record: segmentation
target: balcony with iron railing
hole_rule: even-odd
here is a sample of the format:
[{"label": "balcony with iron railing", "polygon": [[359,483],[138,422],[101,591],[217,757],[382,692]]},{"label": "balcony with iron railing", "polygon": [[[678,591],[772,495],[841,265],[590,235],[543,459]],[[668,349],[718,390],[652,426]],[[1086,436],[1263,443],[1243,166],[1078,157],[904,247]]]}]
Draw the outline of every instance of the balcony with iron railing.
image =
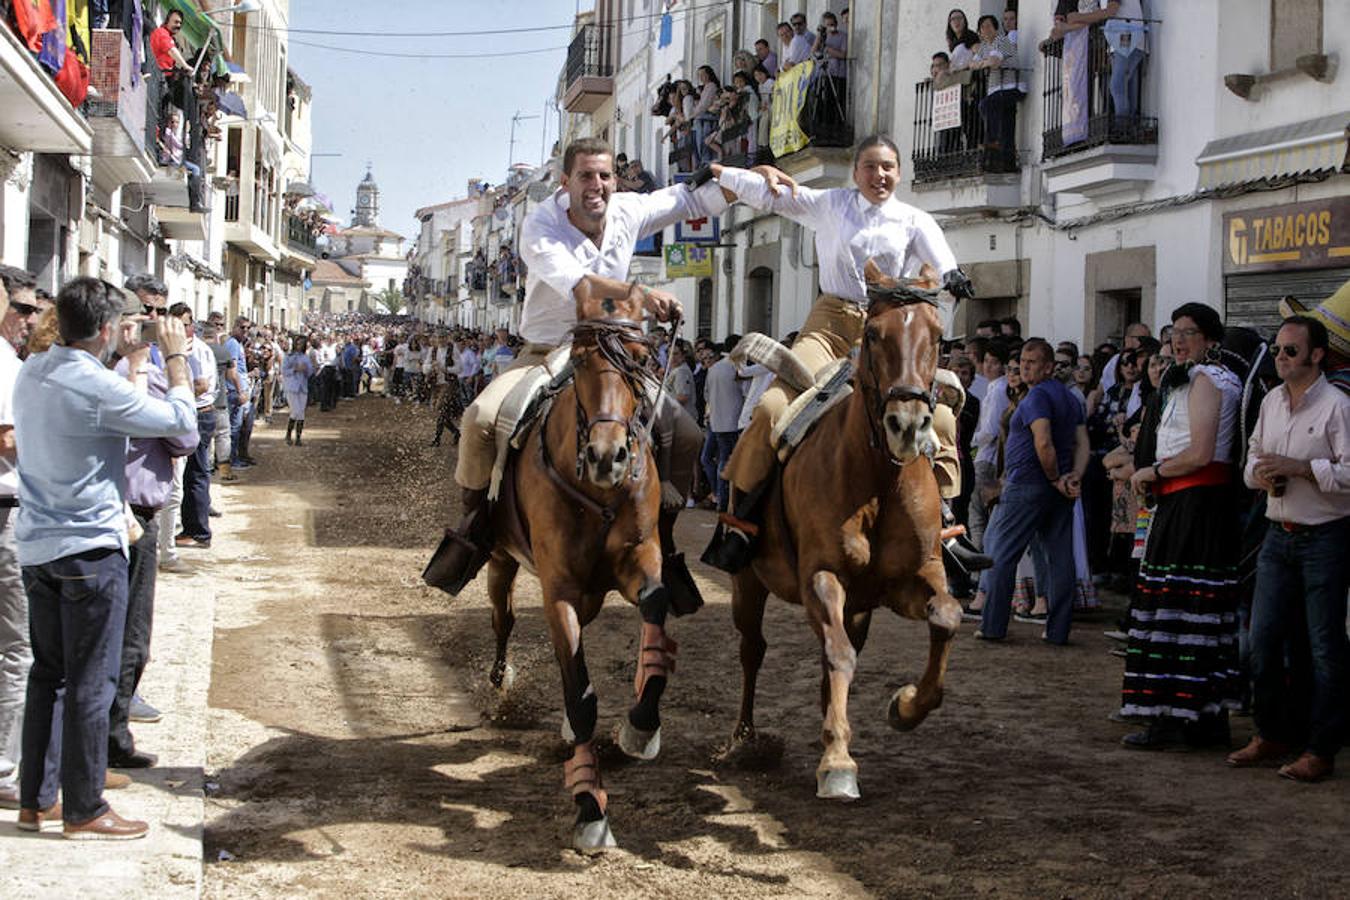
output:
[{"label": "balcony with iron railing", "polygon": [[318,258],[319,252],[316,237],[308,223],[294,215],[288,212],[283,214],[286,233],[286,247],[295,252]]},{"label": "balcony with iron railing", "polygon": [[[854,142],[852,107],[849,87],[854,60],[813,60],[798,64],[776,79],[769,114],[769,148],[778,166],[804,183],[813,186],[830,186],[848,183],[851,166],[851,147]],[[818,71],[822,65],[828,68],[824,73]]]},{"label": "balcony with iron railing", "polygon": [[596,111],[613,92],[614,58],[617,50],[613,45],[613,28],[588,23],[578,31],[569,45],[564,72],[564,106],[569,113],[591,113]]},{"label": "balcony with iron railing", "polygon": [[1042,159],[1051,192],[1070,191],[1092,195],[1127,189],[1154,176],[1160,122],[1150,111],[1151,56],[1147,42],[1156,38],[1157,20],[1112,19],[1041,43],[1041,51],[1045,66],[1042,101]]}]

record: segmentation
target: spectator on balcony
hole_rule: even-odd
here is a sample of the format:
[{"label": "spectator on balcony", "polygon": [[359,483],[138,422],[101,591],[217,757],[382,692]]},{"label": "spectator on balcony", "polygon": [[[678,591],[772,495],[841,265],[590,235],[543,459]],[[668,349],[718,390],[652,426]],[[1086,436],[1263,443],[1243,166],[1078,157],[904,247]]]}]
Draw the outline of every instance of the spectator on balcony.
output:
[{"label": "spectator on balcony", "polygon": [[711,66],[703,65],[698,68],[697,75],[700,85],[698,99],[694,107],[692,116],[694,139],[693,151],[695,168],[711,162],[711,151],[707,142],[709,137],[718,127],[718,116],[714,106],[721,91],[721,83]]},{"label": "spectator on balcony", "polygon": [[743,72],[748,78],[758,61],[754,53],[748,50],[738,50],[733,56],[733,77],[736,72]]},{"label": "spectator on balcony", "polygon": [[976,49],[970,69],[987,71],[986,96],[978,103],[985,127],[984,164],[986,171],[1003,172],[1016,171],[1016,107],[1025,95],[1018,90],[1017,59],[1016,46],[1004,35],[999,33],[998,19],[991,15],[985,15],[980,18],[978,25],[981,42]]},{"label": "spectator on balcony", "polygon": [[769,70],[762,64],[755,68],[753,75],[756,85],[758,114],[755,119],[756,163],[763,165],[772,164],[774,158],[770,146],[772,115],[773,89],[776,83]]},{"label": "spectator on balcony", "polygon": [[150,47],[158,65],[166,79],[176,78],[181,71],[190,71],[192,67],[182,54],[176,43],[176,36],[181,31],[183,23],[183,13],[177,9],[169,9],[163,24],[152,31],[150,37]]},{"label": "spectator on balcony", "polygon": [[778,56],[771,48],[769,42],[763,38],[755,40],[754,47],[754,52],[759,65],[765,69],[770,80],[776,76],[778,69]]},{"label": "spectator on balcony", "polygon": [[784,71],[811,58],[814,41],[814,36],[809,33],[807,20],[805,14],[797,13],[790,16],[789,25],[792,35],[788,43],[787,55],[781,58],[781,64]]},{"label": "spectator on balcony", "polygon": [[840,28],[838,18],[832,13],[827,11],[822,14],[812,49],[813,57],[823,61],[825,72],[834,86],[834,94],[841,110],[846,109],[848,68],[847,64],[848,52],[848,34]]},{"label": "spectator on balcony", "polygon": [[718,114],[718,129],[707,138],[707,145],[711,152],[709,157],[713,160],[721,161],[725,155],[742,155],[741,151],[749,144],[746,136],[749,130],[750,118],[738,88],[733,84],[722,87],[716,107]]},{"label": "spectator on balcony", "polygon": [[979,43],[979,37],[969,29],[965,13],[960,8],[954,8],[949,13],[947,23],[946,36],[951,70],[958,71],[968,68],[974,57],[974,49]]},{"label": "spectator on balcony", "polygon": [[780,47],[778,53],[778,69],[779,77],[790,70],[793,66],[809,58],[810,43],[808,43],[801,51],[803,55],[799,58],[794,58],[794,46],[796,42],[796,32],[792,25],[785,22],[778,24],[776,31],[780,41]]},{"label": "spectator on balcony", "polygon": [[634,159],[629,164],[628,173],[624,180],[629,189],[639,193],[651,193],[658,189],[657,182],[650,172],[646,171],[640,159]]}]

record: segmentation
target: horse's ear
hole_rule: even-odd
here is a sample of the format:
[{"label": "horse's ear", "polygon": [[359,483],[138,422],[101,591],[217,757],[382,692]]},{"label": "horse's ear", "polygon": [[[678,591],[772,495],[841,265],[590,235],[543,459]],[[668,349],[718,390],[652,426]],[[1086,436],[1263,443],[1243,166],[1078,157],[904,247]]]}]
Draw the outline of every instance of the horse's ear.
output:
[{"label": "horse's ear", "polygon": [[622,299],[603,298],[584,278],[574,290],[577,317],[579,321],[594,319],[625,319],[639,322],[644,315],[641,301],[626,297]]},{"label": "horse's ear", "polygon": [[924,263],[920,270],[919,276],[911,282],[912,286],[926,290],[937,290],[940,286],[940,281],[939,274],[935,267],[928,263]]},{"label": "horse's ear", "polygon": [[886,274],[870,256],[866,261],[863,268],[864,281],[868,286],[886,289],[893,288],[899,284],[899,279]]}]

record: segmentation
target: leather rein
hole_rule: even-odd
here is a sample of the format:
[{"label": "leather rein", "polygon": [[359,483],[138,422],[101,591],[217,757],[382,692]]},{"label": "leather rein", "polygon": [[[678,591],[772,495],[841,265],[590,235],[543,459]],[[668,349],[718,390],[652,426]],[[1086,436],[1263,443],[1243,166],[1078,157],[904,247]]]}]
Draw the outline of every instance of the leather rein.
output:
[{"label": "leather rein", "polygon": [[[864,337],[860,354],[859,384],[865,394],[871,393],[876,396],[875,410],[864,396],[863,402],[869,430],[869,438],[872,448],[884,453],[888,462],[895,467],[902,464],[891,455],[882,428],[888,402],[918,400],[927,404],[931,414],[936,408],[936,396],[931,387],[926,389],[916,385],[895,385],[883,391],[875,367],[875,361]],[[925,303],[939,310],[938,293],[901,284],[889,289],[869,285],[867,294],[870,302],[869,313],[878,304],[901,307]],[[870,385],[862,376],[865,371]]]},{"label": "leather rein", "polygon": [[[629,353],[626,343],[646,343],[647,336],[638,322],[626,319],[603,318],[579,321],[571,331],[575,354],[583,364],[588,357],[599,355],[614,368],[596,374],[620,376],[636,400],[634,413],[626,419],[606,412],[592,416],[583,408],[579,395],[575,400],[577,449],[574,475],[579,481],[584,477],[585,449],[595,425],[605,422],[623,425],[627,436],[626,444],[632,463],[629,479],[637,482],[644,472],[644,451],[651,443],[651,427],[664,387],[664,378],[654,401],[647,402],[647,389],[651,379],[643,364]],[[553,484],[572,500],[599,517],[606,532],[616,519],[619,509],[626,499],[621,492],[609,505],[603,505],[563,477],[552,461],[545,433],[541,433],[540,452],[543,466]],[[565,385],[564,380],[552,392],[555,397]],[[668,355],[666,369],[668,375],[671,360]],[[547,424],[547,412],[541,430]]]}]

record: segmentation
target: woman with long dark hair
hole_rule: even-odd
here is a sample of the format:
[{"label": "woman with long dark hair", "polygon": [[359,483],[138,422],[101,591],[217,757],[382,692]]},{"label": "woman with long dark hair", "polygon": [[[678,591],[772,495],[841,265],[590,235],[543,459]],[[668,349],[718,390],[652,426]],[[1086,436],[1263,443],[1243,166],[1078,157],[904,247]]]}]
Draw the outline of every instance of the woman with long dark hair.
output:
[{"label": "woman with long dark hair", "polygon": [[696,168],[712,161],[711,150],[706,143],[709,136],[716,130],[718,119],[712,109],[721,89],[720,81],[712,68],[706,64],[698,68],[696,75],[699,82],[698,99],[693,110],[692,118],[694,129],[694,162]]},{"label": "woman with long dark hair", "polygon": [[1218,313],[1206,304],[1186,303],[1173,312],[1172,347],[1175,361],[1163,375],[1157,398],[1150,404],[1158,417],[1151,450],[1141,442],[1141,458],[1152,457],[1131,476],[1135,491],[1156,497],[1156,511],[1148,532],[1130,617],[1121,714],[1149,720],[1148,729],[1125,736],[1124,745],[1136,749],[1167,749],[1180,746],[1228,748],[1228,710],[1240,708],[1241,689],[1237,656],[1238,553],[1241,522],[1235,467],[1239,446],[1238,408],[1242,391],[1241,379],[1220,362],[1219,344],[1224,332]]},{"label": "woman with long dark hair", "polygon": [[977,34],[969,28],[968,20],[964,11],[959,8],[954,8],[949,12],[947,20],[946,38],[951,64],[950,68],[955,71],[968,67],[974,56],[974,49],[980,42]]}]

